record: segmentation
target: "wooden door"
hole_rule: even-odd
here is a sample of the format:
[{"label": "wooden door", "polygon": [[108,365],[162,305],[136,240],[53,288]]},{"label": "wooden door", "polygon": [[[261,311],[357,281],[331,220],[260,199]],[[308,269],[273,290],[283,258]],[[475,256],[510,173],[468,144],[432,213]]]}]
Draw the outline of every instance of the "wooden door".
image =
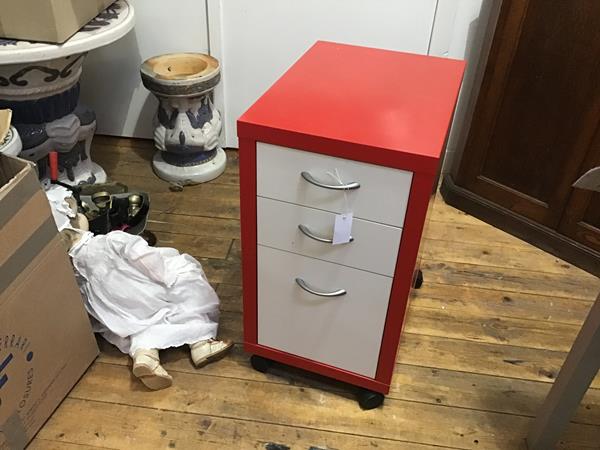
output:
[{"label": "wooden door", "polygon": [[444,177],[441,190],[447,202],[582,268],[600,276],[600,195],[572,187],[573,182],[589,169],[600,164],[600,0],[549,1],[545,0],[504,0],[502,6],[464,151],[452,173]]},{"label": "wooden door", "polygon": [[563,223],[561,229],[587,243],[598,243],[598,198],[584,193],[574,193],[570,186],[581,173],[585,161],[600,150],[592,141],[600,122],[600,0],[572,0],[563,2],[542,0],[505,0],[496,32],[470,134],[456,178],[456,184],[510,211],[551,229],[558,230],[568,202],[571,220]]}]

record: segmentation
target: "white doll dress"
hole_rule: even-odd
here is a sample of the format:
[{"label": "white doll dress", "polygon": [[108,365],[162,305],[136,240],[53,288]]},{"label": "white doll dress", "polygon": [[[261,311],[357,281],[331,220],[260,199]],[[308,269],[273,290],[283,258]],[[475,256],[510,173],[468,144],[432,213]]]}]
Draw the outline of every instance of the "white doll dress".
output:
[{"label": "white doll dress", "polygon": [[187,254],[181,254],[174,248],[151,248],[143,238],[118,231],[114,231],[104,235],[95,236],[89,232],[83,232],[82,238],[69,250],[88,313],[92,316],[94,329],[123,352],[133,355],[137,349],[161,349],[189,344],[216,337],[218,325],[219,300],[215,292],[208,282],[199,262]]}]

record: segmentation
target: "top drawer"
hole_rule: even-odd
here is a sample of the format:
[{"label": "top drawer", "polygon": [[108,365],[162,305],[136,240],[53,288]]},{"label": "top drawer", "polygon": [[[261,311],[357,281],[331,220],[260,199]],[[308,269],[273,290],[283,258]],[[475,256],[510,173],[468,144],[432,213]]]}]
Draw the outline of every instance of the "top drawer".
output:
[{"label": "top drawer", "polygon": [[[352,211],[355,217],[399,227],[403,226],[412,179],[412,172],[364,163],[257,142],[257,195],[338,213]],[[339,185],[340,181],[336,177],[337,172],[343,184],[358,183],[359,187],[349,190],[337,190],[312,184]],[[302,172],[312,177],[313,184],[303,177]]]}]

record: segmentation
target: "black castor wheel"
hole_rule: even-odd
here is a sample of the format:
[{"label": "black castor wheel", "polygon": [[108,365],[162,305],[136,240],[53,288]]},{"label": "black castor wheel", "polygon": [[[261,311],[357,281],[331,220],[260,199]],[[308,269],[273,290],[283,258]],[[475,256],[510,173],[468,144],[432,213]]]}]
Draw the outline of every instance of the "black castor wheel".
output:
[{"label": "black castor wheel", "polygon": [[422,271],[419,269],[417,272],[413,285],[415,289],[420,289],[422,286],[424,280]]},{"label": "black castor wheel", "polygon": [[269,360],[260,356],[256,355],[252,355],[250,359],[251,367],[252,365],[253,369],[262,373],[266,373],[269,369],[271,366],[272,362]]},{"label": "black castor wheel", "polygon": [[383,394],[366,389],[362,389],[357,392],[357,399],[360,406],[363,410],[369,410],[374,409],[378,407],[383,404],[385,398]]}]

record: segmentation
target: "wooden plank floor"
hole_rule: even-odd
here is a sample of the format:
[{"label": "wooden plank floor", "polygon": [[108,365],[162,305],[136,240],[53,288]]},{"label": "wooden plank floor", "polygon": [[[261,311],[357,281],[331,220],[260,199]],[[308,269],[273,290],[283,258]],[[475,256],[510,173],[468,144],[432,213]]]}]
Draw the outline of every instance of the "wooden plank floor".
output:
[{"label": "wooden plank floor", "polygon": [[[129,358],[101,341],[102,354],[38,435],[30,448],[75,450],[85,448],[142,449],[374,449],[521,449],[532,417],[536,413],[600,287],[600,280],[472,217],[447,206],[437,198],[423,246],[424,288],[414,292],[399,352],[392,390],[382,409],[362,412],[344,385],[277,366],[269,375],[253,372],[239,344],[228,358],[196,371],[183,349],[164,351],[164,365],[174,378],[174,386],[166,391],[149,392],[130,373]],[[222,300],[221,336],[240,342],[242,338],[237,152],[229,151],[227,172],[214,182],[173,192],[151,172],[152,143],[146,141],[96,137],[92,156],[106,168],[111,178],[151,193],[152,207],[149,229],[156,233],[162,245],[173,246],[198,258]],[[595,380],[563,440],[560,449],[600,449],[600,379]]]}]

